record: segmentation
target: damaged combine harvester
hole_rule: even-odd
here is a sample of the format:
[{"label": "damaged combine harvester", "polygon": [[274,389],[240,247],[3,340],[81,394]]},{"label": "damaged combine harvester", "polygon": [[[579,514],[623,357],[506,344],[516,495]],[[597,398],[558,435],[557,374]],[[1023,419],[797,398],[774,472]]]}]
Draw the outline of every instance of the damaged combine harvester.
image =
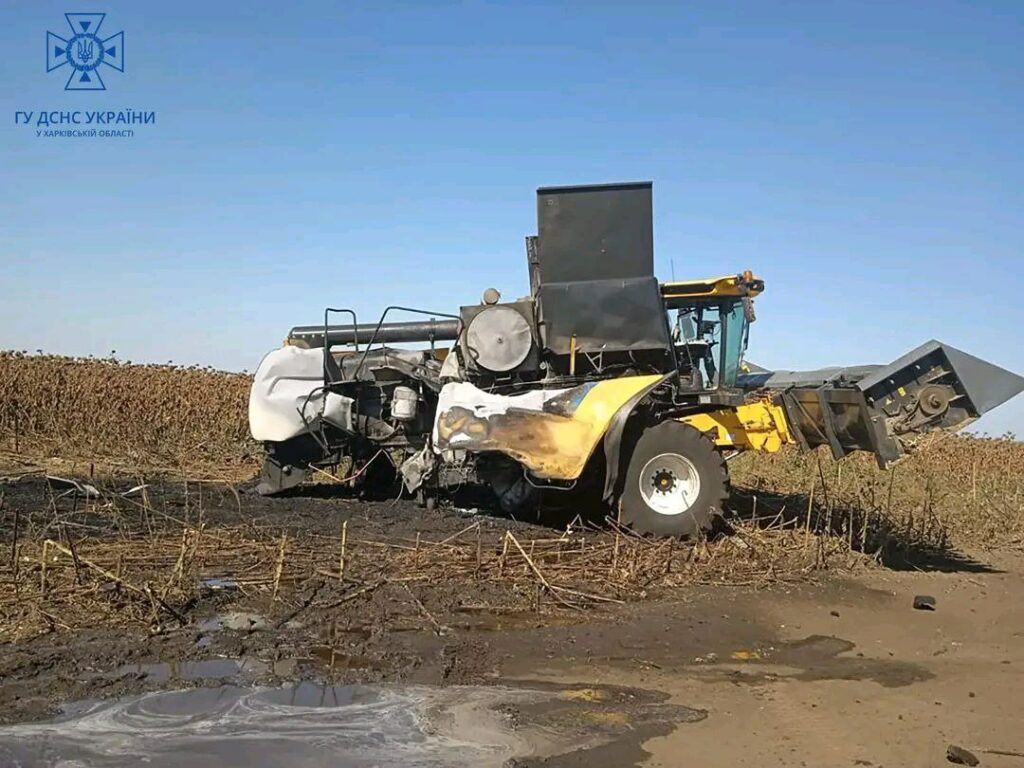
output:
[{"label": "damaged combine harvester", "polygon": [[[507,303],[490,288],[479,305],[462,307],[457,315],[392,306],[374,323],[360,324],[353,310],[327,308],[322,325],[293,328],[284,346],[267,354],[256,372],[249,403],[250,431],[268,450],[259,489],[268,495],[297,486],[316,468],[328,471],[343,466],[352,485],[387,488],[398,482],[426,503],[469,483],[492,488],[502,508],[513,511],[535,502],[539,489],[595,490],[626,523],[647,534],[689,535],[709,526],[728,498],[727,459],[743,450],[776,451],[789,442],[807,448],[827,444],[837,459],[854,450],[872,451],[883,468],[902,458],[927,432],[955,430],[1024,390],[1023,378],[941,343],[929,341],[890,364],[800,372],[751,371],[743,360],[757,296],[765,284],[749,272],[706,280],[659,283],[653,272],[652,200],[650,183],[538,189],[538,236],[526,238],[530,296]],[[347,325],[328,324],[336,313],[351,319]],[[412,322],[394,322],[397,312],[419,317]],[[410,343],[429,345],[426,349],[395,348]]]}]

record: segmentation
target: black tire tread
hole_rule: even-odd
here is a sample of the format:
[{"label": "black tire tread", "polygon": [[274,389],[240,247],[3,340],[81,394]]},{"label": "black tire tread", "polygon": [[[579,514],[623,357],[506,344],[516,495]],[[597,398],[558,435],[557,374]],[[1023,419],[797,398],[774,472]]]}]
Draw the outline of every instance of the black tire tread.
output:
[{"label": "black tire tread", "polygon": [[[730,491],[728,470],[724,458],[711,441],[694,428],[679,421],[667,420],[646,428],[638,437],[629,460],[619,501],[621,521],[639,532],[656,535],[695,537],[711,528],[715,518],[722,513]],[[697,501],[687,512],[674,516],[660,515],[649,508],[640,495],[638,484],[640,471],[649,459],[666,452],[678,453],[693,462],[700,476],[701,486]]]}]

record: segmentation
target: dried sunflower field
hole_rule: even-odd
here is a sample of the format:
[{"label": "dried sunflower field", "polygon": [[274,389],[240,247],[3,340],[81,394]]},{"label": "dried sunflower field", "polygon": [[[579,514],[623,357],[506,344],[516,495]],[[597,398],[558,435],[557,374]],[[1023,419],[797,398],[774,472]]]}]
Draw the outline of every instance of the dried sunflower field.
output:
[{"label": "dried sunflower field", "polygon": [[[139,471],[166,470],[242,478],[257,471],[261,450],[248,435],[246,412],[249,376],[193,366],[139,365],[114,360],[0,352],[0,452],[10,459],[38,462],[53,458]],[[732,479],[737,491],[732,511],[768,526],[796,527],[846,538],[851,548],[874,554],[891,547],[905,547],[1022,546],[1024,536],[1024,444],[1010,437],[992,438],[951,435],[889,470],[880,470],[870,455],[855,455],[835,463],[824,449],[808,454],[788,449],[776,455],[744,455],[731,462]]]},{"label": "dried sunflower field", "polygon": [[1010,436],[995,438],[960,435],[941,438],[888,470],[880,470],[870,454],[854,454],[836,463],[825,448],[807,454],[789,449],[775,455],[745,455],[732,462],[732,482],[746,492],[748,504],[755,494],[802,506],[802,515],[812,506],[824,516],[832,529],[847,527],[849,518],[854,519],[854,535],[867,516],[869,530],[879,539],[887,537],[909,543],[937,548],[1011,546],[1024,546],[1024,444]]},{"label": "dried sunflower field", "polygon": [[192,467],[203,464],[219,468],[255,463],[255,445],[248,438],[246,411],[249,376],[193,366],[139,365],[109,359],[79,358],[0,351],[0,449],[31,459],[58,457],[98,461],[109,460],[133,467]]}]

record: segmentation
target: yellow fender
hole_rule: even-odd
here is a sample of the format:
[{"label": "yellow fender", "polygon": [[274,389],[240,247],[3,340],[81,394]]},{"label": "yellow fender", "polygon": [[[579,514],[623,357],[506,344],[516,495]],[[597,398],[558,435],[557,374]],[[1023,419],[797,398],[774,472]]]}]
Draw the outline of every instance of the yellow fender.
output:
[{"label": "yellow fender", "polygon": [[613,420],[625,408],[627,414],[638,401],[667,377],[660,375],[622,377],[585,384],[562,392],[540,403],[531,402],[529,407],[522,407],[523,396],[506,396],[483,395],[474,400],[471,385],[460,384],[459,398],[451,397],[442,389],[436,424],[435,450],[463,449],[474,452],[497,451],[512,457],[528,468],[538,478],[569,481],[577,479]]}]

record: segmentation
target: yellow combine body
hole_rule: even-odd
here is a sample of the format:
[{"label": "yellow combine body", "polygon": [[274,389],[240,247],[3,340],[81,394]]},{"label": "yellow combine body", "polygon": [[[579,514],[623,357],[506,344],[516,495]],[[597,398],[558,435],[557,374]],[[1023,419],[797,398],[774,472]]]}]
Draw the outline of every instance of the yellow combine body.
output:
[{"label": "yellow combine body", "polygon": [[777,452],[785,445],[793,442],[787,425],[784,409],[766,399],[728,409],[721,409],[680,417],[679,421],[689,425],[707,437],[719,448],[739,450],[753,450],[771,453]]},{"label": "yellow combine body", "polygon": [[[654,273],[652,188],[650,182],[537,189],[537,235],[527,237],[528,296],[504,302],[496,289],[484,290],[481,302],[449,314],[391,305],[376,323],[360,323],[353,308],[326,308],[320,325],[293,327],[285,346],[266,355],[255,375],[249,410],[252,435],[268,447],[259,492],[278,493],[294,487],[312,472],[351,462],[353,484],[394,493],[396,483],[428,504],[451,497],[467,484],[490,489],[503,510],[517,514],[529,504],[538,509],[546,491],[579,492],[592,502],[596,490],[622,523],[651,534],[692,535],[707,529],[726,506],[729,486],[726,459],[741,451],[776,452],[789,443],[808,448],[826,445],[837,459],[855,451],[870,451],[884,468],[901,459],[929,432],[956,430],[1024,389],[1022,378],[938,341],[929,341],[889,364],[804,371],[768,371],[744,362],[757,298],[766,283],[750,271],[696,280],[659,282]],[[388,322],[392,312],[415,315],[412,321]],[[347,325],[328,324],[335,312],[349,317]]]}]

